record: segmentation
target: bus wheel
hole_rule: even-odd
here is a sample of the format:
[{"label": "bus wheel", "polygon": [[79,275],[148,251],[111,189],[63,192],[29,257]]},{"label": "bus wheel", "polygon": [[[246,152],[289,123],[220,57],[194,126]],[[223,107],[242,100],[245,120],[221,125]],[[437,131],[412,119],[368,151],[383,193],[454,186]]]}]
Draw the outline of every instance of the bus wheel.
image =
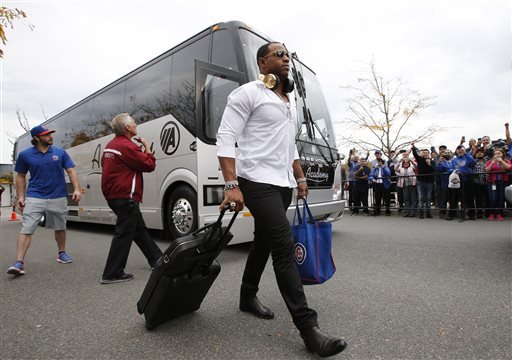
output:
[{"label": "bus wheel", "polygon": [[166,221],[167,228],[170,232],[173,239],[175,239],[189,234],[197,228],[197,195],[192,189],[186,186],[181,186],[173,191],[167,204]]}]

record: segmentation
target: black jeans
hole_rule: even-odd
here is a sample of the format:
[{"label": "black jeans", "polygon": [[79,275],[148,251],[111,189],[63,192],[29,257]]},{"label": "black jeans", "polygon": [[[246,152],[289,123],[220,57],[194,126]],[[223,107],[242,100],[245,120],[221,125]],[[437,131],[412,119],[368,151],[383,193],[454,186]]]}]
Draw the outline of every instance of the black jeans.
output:
[{"label": "black jeans", "polygon": [[354,209],[354,205],[356,196],[356,190],[355,181],[350,181],[348,182],[349,186],[349,209],[352,210]]},{"label": "black jeans", "polygon": [[374,214],[380,214],[382,202],[384,201],[387,213],[390,212],[390,189],[385,188],[383,183],[373,183],[374,197]]},{"label": "black jeans", "polygon": [[368,194],[369,190],[368,181],[366,180],[360,180],[355,182],[355,186],[356,196],[354,206],[354,212],[357,214],[361,208],[365,214],[368,214]]},{"label": "black jeans", "polygon": [[318,326],[316,312],[308,307],[302,283],[294,259],[293,241],[290,224],[286,216],[286,211],[290,204],[293,191],[292,189],[261,183],[253,182],[239,177],[239,185],[244,197],[245,204],[253,215],[255,224],[254,239],[246,264],[242,280],[241,291],[241,300],[248,299],[256,295],[261,277],[270,254],[272,255],[274,271],[279,289],[288,309],[292,316],[293,322],[300,331]]},{"label": "black jeans", "polygon": [[477,211],[478,216],[482,216],[484,214],[489,217],[490,214],[490,210],[488,210],[489,206],[489,201],[488,184],[481,184],[473,183],[473,195],[475,200],[475,204]]},{"label": "black jeans", "polygon": [[132,241],[136,243],[143,253],[152,268],[154,264],[162,255],[162,252],[150,236],[148,232],[139,207],[139,203],[129,199],[114,199],[108,201],[109,207],[113,210],[117,217],[115,229],[103,275],[104,278],[111,278],[116,277],[122,274],[126,265]]}]

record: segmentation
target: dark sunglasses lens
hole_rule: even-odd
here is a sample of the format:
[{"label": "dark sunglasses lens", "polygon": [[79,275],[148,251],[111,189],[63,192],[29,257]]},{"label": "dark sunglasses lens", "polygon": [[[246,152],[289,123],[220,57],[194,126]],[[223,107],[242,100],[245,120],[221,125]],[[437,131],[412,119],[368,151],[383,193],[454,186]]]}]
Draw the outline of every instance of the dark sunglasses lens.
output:
[{"label": "dark sunglasses lens", "polygon": [[281,58],[285,56],[285,54],[288,58],[288,52],[281,50],[277,51],[276,50],[275,55],[280,58]]}]

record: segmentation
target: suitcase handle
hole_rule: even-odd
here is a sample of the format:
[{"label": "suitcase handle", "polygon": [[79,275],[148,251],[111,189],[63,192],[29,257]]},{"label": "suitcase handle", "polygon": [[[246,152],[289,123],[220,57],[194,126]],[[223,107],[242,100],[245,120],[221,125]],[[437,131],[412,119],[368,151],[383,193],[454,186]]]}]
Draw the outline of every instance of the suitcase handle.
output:
[{"label": "suitcase handle", "polygon": [[[215,226],[221,226],[223,217],[226,211],[230,209],[230,207],[227,203],[221,210],[221,212],[218,219],[214,222],[204,226],[201,228],[194,231],[193,234],[196,234],[203,231]],[[235,219],[239,212],[237,211],[235,212],[234,212],[233,216],[229,223],[227,228],[226,229],[226,234],[228,230],[229,231]]]},{"label": "suitcase handle", "polygon": [[227,203],[221,210],[220,214],[217,220],[214,222],[194,231],[193,234],[196,234],[203,231],[209,230],[214,233],[217,230],[213,228],[218,228],[220,232],[219,236],[213,245],[207,238],[203,245],[198,249],[200,253],[201,252],[211,250],[217,246],[221,241],[227,235],[239,212],[235,211],[229,223],[224,232],[222,232],[222,220],[227,210],[231,208]]},{"label": "suitcase handle", "polygon": [[[227,227],[225,232],[222,237],[226,236],[234,222],[239,212],[240,211],[235,211]],[[225,213],[231,207],[227,204],[225,204],[217,221],[221,224],[221,221]]]}]

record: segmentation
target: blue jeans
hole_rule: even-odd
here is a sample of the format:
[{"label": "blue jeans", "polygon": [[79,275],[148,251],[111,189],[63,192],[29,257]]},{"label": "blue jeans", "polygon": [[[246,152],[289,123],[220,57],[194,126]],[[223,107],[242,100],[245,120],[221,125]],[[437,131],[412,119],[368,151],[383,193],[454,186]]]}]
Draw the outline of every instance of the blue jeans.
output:
[{"label": "blue jeans", "polygon": [[488,185],[489,187],[490,199],[490,203],[491,213],[495,215],[495,216],[499,215],[503,215],[503,211],[505,199],[504,197],[505,191],[505,182],[501,181],[495,181],[496,190],[492,190],[492,185]]},{"label": "blue jeans", "polygon": [[421,213],[425,210],[430,213],[431,205],[431,196],[433,187],[433,183],[418,181],[417,187],[418,191],[418,195],[419,207]]}]

